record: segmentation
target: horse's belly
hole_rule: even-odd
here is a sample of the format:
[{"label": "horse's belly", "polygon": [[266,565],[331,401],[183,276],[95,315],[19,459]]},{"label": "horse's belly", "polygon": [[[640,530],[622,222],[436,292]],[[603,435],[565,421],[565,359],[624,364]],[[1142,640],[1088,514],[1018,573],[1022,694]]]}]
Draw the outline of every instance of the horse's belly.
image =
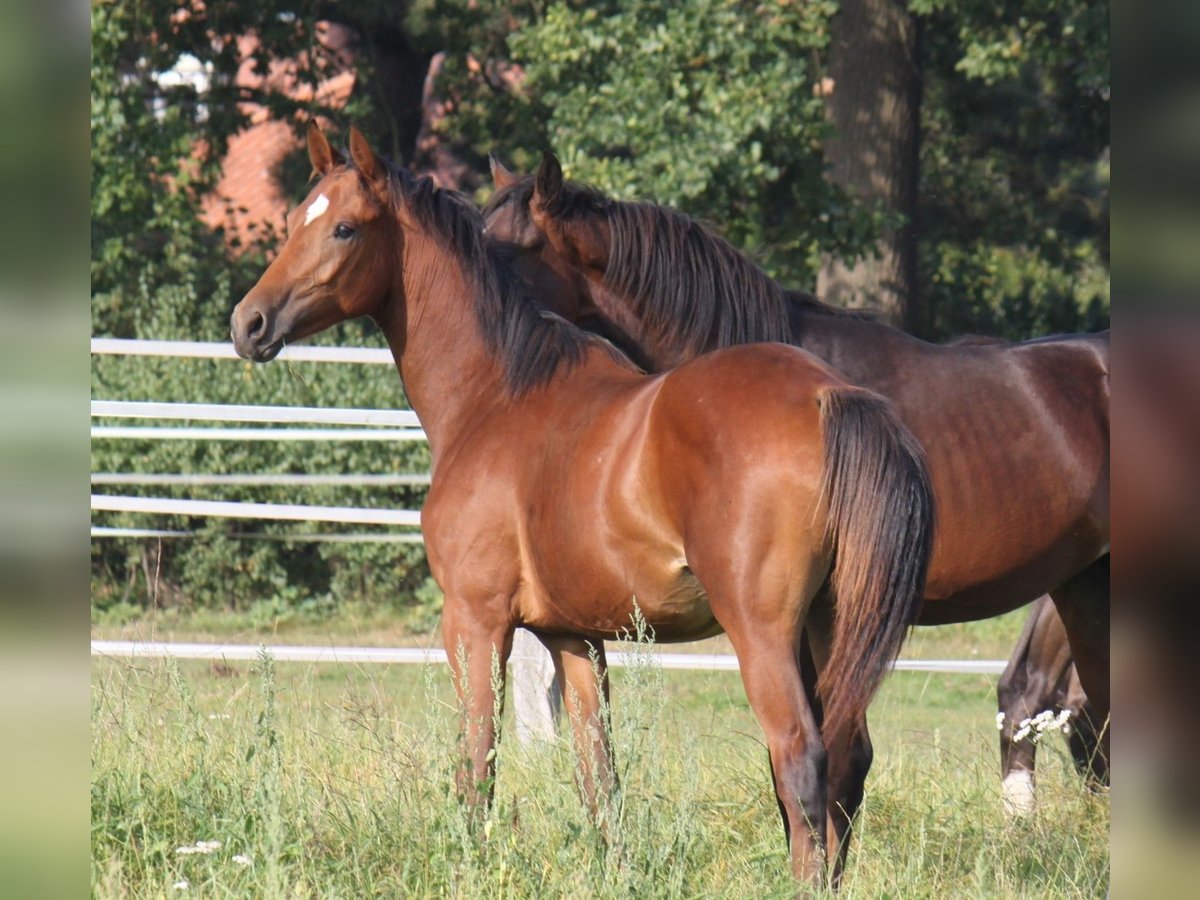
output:
[{"label": "horse's belly", "polygon": [[521,597],[522,622],[538,630],[610,638],[633,633],[637,614],[651,627],[654,641],[677,642],[703,639],[723,631],[714,618],[704,588],[681,560],[647,572],[644,568],[637,578],[613,577],[594,577],[569,585],[546,585]]},{"label": "horse's belly", "polygon": [[1102,536],[1082,527],[1074,538],[1048,542],[1035,553],[1030,553],[1003,566],[983,567],[955,567],[952,560],[930,566],[923,603],[918,616],[918,624],[934,625],[988,618],[1018,608],[1055,589],[1108,551]]},{"label": "horse's belly", "polygon": [[656,641],[671,642],[696,640],[712,636],[723,631],[713,615],[707,596],[702,586],[686,565],[680,565],[652,596],[637,603],[647,623],[654,628]]}]

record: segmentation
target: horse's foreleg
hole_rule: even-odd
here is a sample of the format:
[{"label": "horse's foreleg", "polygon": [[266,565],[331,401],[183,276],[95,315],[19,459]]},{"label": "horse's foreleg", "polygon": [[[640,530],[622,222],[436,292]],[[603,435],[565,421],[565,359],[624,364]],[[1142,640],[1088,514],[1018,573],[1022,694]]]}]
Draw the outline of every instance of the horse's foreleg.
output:
[{"label": "horse's foreleg", "polygon": [[458,696],[462,718],[460,731],[461,763],[456,778],[459,795],[476,814],[490,803],[494,790],[495,748],[498,737],[497,729],[503,706],[505,670],[512,643],[513,629],[511,623],[498,618],[494,621],[480,612],[448,597],[443,614],[443,637]]},{"label": "horse's foreleg", "polygon": [[603,642],[557,636],[542,639],[551,652],[563,688],[565,708],[570,721],[579,764],[580,787],[584,799],[594,819],[606,831],[613,811],[611,807],[617,784],[610,742],[610,724],[608,717],[609,683]]},{"label": "horse's foreleg", "polygon": [[1061,701],[1060,687],[1071,661],[1065,632],[1048,596],[1036,601],[997,686],[999,734],[1003,807],[1006,814],[1015,816],[1031,814],[1036,808],[1036,747],[1034,728],[1027,723],[1045,710],[1055,710]]},{"label": "horse's foreleg", "polygon": [[1043,709],[1039,676],[1033,690],[1034,697],[1028,696],[1026,676],[1027,659],[1024,654],[1013,655],[996,688],[1000,715],[999,737],[1003,808],[1006,815],[1018,816],[1031,814],[1036,807],[1036,747],[1030,727],[1023,734],[1019,723],[1034,716]]}]

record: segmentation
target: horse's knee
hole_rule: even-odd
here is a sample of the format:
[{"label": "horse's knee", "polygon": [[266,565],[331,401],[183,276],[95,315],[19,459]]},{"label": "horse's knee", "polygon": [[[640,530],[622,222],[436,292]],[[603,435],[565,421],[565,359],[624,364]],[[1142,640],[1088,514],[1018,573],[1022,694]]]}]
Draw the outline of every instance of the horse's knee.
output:
[{"label": "horse's knee", "polygon": [[1004,713],[1006,717],[1010,716],[1019,702],[1024,684],[1024,679],[1018,679],[1009,667],[1002,675],[997,684],[997,700],[999,712]]}]

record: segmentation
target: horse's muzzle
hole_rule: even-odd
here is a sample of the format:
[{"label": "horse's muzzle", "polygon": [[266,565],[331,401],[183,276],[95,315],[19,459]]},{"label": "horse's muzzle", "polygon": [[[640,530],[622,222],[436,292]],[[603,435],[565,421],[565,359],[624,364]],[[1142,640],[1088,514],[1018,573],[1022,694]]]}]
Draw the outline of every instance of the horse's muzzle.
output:
[{"label": "horse's muzzle", "polygon": [[240,357],[256,362],[265,362],[275,358],[282,349],[284,342],[282,338],[274,334],[274,317],[264,313],[253,304],[244,300],[235,307],[231,317],[230,335],[236,351]]}]

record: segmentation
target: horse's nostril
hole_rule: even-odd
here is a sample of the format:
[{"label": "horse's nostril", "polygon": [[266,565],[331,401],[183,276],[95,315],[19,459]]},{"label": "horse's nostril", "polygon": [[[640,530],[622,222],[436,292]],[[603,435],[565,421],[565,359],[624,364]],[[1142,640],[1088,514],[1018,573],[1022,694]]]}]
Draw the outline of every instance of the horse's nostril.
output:
[{"label": "horse's nostril", "polygon": [[266,326],[266,322],[265,317],[259,312],[255,312],[247,327],[247,337],[253,340],[260,338],[264,333]]}]

